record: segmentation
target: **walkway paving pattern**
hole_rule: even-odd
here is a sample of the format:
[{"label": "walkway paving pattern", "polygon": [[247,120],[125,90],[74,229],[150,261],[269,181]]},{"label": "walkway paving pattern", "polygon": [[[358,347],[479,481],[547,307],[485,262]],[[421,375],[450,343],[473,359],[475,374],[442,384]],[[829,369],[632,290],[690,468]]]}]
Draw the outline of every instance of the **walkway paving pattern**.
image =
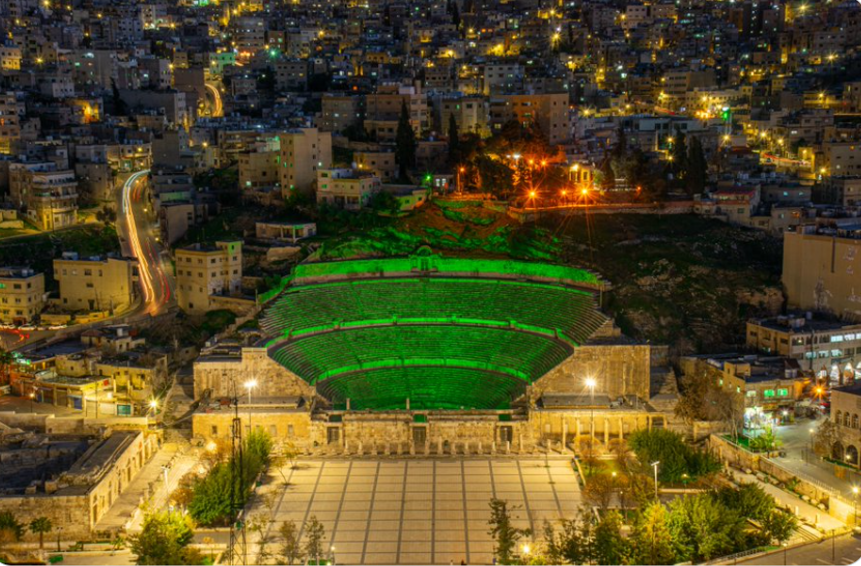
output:
[{"label": "walkway paving pattern", "polygon": [[275,511],[276,528],[282,521],[291,520],[301,527],[313,514],[326,528],[326,544],[334,546],[336,563],[373,564],[442,564],[464,560],[468,563],[492,563],[493,543],[488,532],[489,502],[492,497],[503,499],[516,508],[512,514],[517,527],[530,528],[540,535],[544,518],[551,521],[575,515],[580,505],[580,492],[576,477],[567,460],[515,459],[494,461],[474,458],[466,460],[303,460],[297,470],[286,470],[290,481]]}]

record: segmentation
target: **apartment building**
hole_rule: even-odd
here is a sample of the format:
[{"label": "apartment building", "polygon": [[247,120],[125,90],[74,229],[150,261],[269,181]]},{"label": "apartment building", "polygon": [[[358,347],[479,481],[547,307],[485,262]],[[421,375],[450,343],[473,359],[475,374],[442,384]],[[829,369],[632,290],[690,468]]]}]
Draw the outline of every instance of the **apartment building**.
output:
[{"label": "apartment building", "polygon": [[280,160],[280,151],[249,151],[239,154],[238,168],[239,182],[241,191],[250,191],[274,187],[279,183],[279,173],[278,164]]},{"label": "apartment building", "polygon": [[81,258],[77,252],[64,252],[61,258],[53,260],[54,278],[59,282],[59,300],[57,304],[61,310],[74,312],[81,311],[99,311],[120,312],[128,308],[133,304],[136,294],[137,262],[129,259],[112,257],[95,257]]},{"label": "apartment building", "polygon": [[24,102],[18,100],[18,96],[14,93],[0,94],[0,153],[4,154],[8,154],[12,153],[19,143],[21,136],[20,119],[25,111]]},{"label": "apartment building", "polygon": [[569,114],[568,93],[558,93],[556,94],[537,94],[499,95],[490,97],[490,123],[494,132],[500,131],[505,124],[513,120],[517,121],[525,128],[530,128],[534,123],[538,125],[550,144],[559,144],[568,140],[571,136]]},{"label": "apartment building", "polygon": [[39,315],[44,307],[45,291],[44,274],[34,272],[31,268],[19,267],[0,268],[0,322],[8,324],[23,324],[31,321]]},{"label": "apartment building", "polygon": [[365,120],[364,125],[366,130],[376,136],[377,140],[383,142],[394,141],[396,137],[397,126],[403,105],[406,105],[409,116],[410,124],[418,134],[429,127],[426,94],[422,92],[419,86],[384,85],[377,88],[377,92],[366,96]]},{"label": "apartment building", "polygon": [[784,251],[782,279],[790,308],[827,312],[848,320],[861,320],[861,233],[861,229],[851,226],[847,228],[817,228],[813,226],[802,226],[795,231],[784,233]]},{"label": "apartment building", "polygon": [[175,254],[177,293],[177,298],[180,308],[187,313],[201,315],[206,313],[210,308],[212,296],[236,295],[241,291],[242,269],[242,242],[238,241],[217,242],[213,245],[195,244],[176,250]]},{"label": "apartment building", "polygon": [[280,141],[280,161],[279,176],[282,196],[288,199],[294,190],[307,194],[311,193],[319,169],[325,169],[332,166],[332,141],[331,132],[324,132],[314,128],[302,128],[282,133],[279,137]]},{"label": "apartment building", "polygon": [[853,324],[819,318],[810,313],[802,316],[783,316],[774,318],[750,320],[747,324],[746,340],[747,346],[768,354],[785,356],[798,360],[802,368],[815,371],[817,378],[821,381],[827,380],[836,385],[850,382],[861,375],[861,324]]},{"label": "apartment building", "polygon": [[381,182],[379,178],[371,173],[350,169],[328,169],[318,171],[317,188],[317,203],[330,205],[349,210],[358,210],[365,206],[369,203],[371,196],[381,188]]},{"label": "apartment building", "polygon": [[359,124],[362,119],[364,106],[362,97],[358,96],[324,94],[322,98],[322,112],[319,124],[320,130],[326,132],[342,132],[347,128]]},{"label": "apartment building", "polygon": [[27,218],[41,230],[54,230],[77,224],[78,194],[77,190],[78,184],[73,170],[58,170],[54,163],[16,163],[10,165],[10,200],[17,206],[26,210]]}]

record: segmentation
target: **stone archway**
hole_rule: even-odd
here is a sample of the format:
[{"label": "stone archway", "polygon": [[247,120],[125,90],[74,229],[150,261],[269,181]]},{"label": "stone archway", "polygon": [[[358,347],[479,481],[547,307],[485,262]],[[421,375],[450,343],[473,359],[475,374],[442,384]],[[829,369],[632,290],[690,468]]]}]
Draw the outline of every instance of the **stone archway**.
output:
[{"label": "stone archway", "polygon": [[832,448],[832,459],[839,461],[843,461],[845,457],[845,451],[844,447],[841,442],[836,442]]}]

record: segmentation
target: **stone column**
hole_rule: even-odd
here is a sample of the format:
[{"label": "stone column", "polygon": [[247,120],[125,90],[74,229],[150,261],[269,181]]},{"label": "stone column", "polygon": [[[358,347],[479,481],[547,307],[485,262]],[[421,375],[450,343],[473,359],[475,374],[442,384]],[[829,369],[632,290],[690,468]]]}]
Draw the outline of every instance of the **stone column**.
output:
[{"label": "stone column", "polygon": [[567,421],[563,419],[562,424],[562,450],[563,452],[567,450]]},{"label": "stone column", "polygon": [[619,429],[618,433],[618,437],[620,440],[624,439],[623,431],[624,429],[624,421],[623,417],[619,417],[618,422]]},{"label": "stone column", "polygon": [[582,433],[582,429],[581,420],[578,416],[576,419],[576,435],[579,439]]},{"label": "stone column", "polygon": [[346,400],[346,410],[349,411],[351,410],[351,400],[352,399],[348,398]]},{"label": "stone column", "polygon": [[609,446],[609,419],[605,417],[604,422],[604,442],[605,446]]}]

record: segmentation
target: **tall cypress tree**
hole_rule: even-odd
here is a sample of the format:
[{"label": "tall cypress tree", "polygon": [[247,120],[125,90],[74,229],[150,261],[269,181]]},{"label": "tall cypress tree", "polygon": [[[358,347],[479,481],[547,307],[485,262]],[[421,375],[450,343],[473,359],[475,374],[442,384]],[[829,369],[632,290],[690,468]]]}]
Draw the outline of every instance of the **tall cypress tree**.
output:
[{"label": "tall cypress tree", "polygon": [[415,133],[410,123],[409,116],[409,112],[405,101],[402,101],[401,113],[399,118],[396,135],[396,146],[395,157],[399,167],[399,174],[401,182],[409,182],[407,171],[415,165],[416,144]]},{"label": "tall cypress tree", "polygon": [[454,114],[450,114],[448,128],[448,155],[450,164],[457,164],[460,158],[460,142],[458,128]]},{"label": "tall cypress tree", "polygon": [[672,158],[671,170],[675,180],[682,179],[687,171],[687,165],[688,153],[685,134],[676,129],[675,138],[671,152]]},{"label": "tall cypress tree", "polygon": [[705,157],[703,148],[699,139],[695,137],[691,141],[687,163],[687,171],[685,176],[686,182],[686,188],[689,194],[695,194],[702,193],[705,189],[708,179],[708,163]]}]

